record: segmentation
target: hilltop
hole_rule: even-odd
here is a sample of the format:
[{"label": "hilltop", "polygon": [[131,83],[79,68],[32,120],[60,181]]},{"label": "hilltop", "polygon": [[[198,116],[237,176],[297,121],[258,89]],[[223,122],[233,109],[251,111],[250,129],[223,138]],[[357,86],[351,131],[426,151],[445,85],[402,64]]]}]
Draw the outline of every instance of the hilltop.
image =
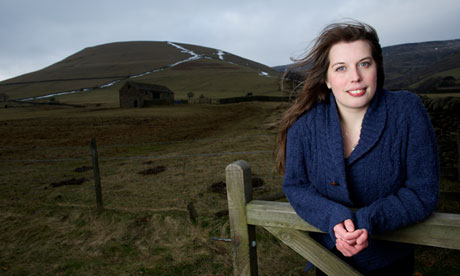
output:
[{"label": "hilltop", "polygon": [[245,93],[251,92],[255,94],[277,94],[280,73],[265,65],[216,49],[194,45],[169,42],[135,41],[133,42],[117,42],[86,48],[60,61],[41,70],[23,75],[0,82],[0,92],[8,95],[10,99],[18,99],[41,96],[59,92],[83,92],[101,88],[112,91],[108,93],[114,97],[118,96],[116,92],[123,81],[132,78],[144,82],[166,85],[176,93],[176,97],[186,98],[187,92],[193,92],[196,96],[203,94],[208,97],[222,98],[232,96],[241,96]]}]

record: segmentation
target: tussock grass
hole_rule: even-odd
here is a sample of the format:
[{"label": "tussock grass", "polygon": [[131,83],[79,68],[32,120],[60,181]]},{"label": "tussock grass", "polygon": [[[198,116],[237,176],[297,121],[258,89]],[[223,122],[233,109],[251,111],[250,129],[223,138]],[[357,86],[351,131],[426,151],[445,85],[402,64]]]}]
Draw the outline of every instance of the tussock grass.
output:
[{"label": "tussock grass", "polygon": [[[263,179],[264,185],[254,188],[254,197],[281,192],[281,177],[273,171],[274,130],[266,125],[275,121],[286,104],[268,103],[244,103],[218,106],[208,105],[191,105],[134,109],[99,108],[51,109],[38,110],[34,107],[17,110],[3,110],[0,117],[0,168],[0,266],[4,275],[230,275],[232,271],[230,245],[224,242],[212,241],[211,237],[230,238],[228,217],[221,212],[227,208],[226,194],[210,192],[210,186],[225,180],[224,170],[227,165],[242,158],[251,164],[253,174]],[[302,275],[306,261],[264,230],[257,228],[257,234],[260,275]],[[419,270],[429,275],[430,271],[458,269],[458,264],[452,261],[459,256],[455,251],[422,248],[418,264]],[[92,137],[96,138],[99,155],[104,206],[104,212],[96,212],[93,171],[80,169],[91,165],[89,142]],[[66,185],[54,188],[51,183],[72,179],[84,178],[89,180],[79,185]],[[187,206],[192,203],[198,214],[196,221],[190,221]],[[164,166],[164,171],[157,174],[140,174],[141,171]]]}]

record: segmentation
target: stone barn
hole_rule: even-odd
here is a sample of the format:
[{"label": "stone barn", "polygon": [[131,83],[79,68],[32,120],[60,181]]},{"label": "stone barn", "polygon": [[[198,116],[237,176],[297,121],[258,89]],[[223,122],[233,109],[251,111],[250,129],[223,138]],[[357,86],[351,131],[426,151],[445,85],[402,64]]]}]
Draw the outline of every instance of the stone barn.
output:
[{"label": "stone barn", "polygon": [[128,81],[120,88],[119,92],[120,108],[135,108],[146,107],[155,105],[174,104],[174,93],[166,87],[159,85]]}]

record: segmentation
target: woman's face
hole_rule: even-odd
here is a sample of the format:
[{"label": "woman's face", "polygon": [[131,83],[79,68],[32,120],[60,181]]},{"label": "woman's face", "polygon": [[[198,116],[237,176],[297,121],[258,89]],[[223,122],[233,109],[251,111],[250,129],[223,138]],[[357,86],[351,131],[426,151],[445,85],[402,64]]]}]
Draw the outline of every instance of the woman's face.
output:
[{"label": "woman's face", "polygon": [[375,94],[377,86],[377,65],[372,56],[372,52],[370,44],[363,40],[359,40],[352,42],[340,42],[332,46],[329,52],[329,65],[326,80],[326,84],[332,91],[336,99],[337,105],[340,111],[351,111],[366,110]]}]

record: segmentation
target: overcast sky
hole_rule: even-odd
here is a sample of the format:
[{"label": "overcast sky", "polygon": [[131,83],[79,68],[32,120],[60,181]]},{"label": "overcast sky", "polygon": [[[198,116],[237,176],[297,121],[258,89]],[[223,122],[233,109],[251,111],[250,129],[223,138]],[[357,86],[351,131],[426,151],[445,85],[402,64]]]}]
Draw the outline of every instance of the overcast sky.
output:
[{"label": "overcast sky", "polygon": [[367,23],[376,28],[383,46],[415,42],[456,39],[460,38],[460,1],[456,0],[343,0],[339,1],[279,0],[234,0],[230,1],[206,0],[134,0],[130,1],[112,0],[0,0],[0,80],[6,79],[41,69],[87,47],[118,41],[169,41],[194,44],[220,49],[270,66],[282,65],[290,63],[290,57],[297,57],[302,54],[310,43],[325,25],[348,18],[356,19]]}]

